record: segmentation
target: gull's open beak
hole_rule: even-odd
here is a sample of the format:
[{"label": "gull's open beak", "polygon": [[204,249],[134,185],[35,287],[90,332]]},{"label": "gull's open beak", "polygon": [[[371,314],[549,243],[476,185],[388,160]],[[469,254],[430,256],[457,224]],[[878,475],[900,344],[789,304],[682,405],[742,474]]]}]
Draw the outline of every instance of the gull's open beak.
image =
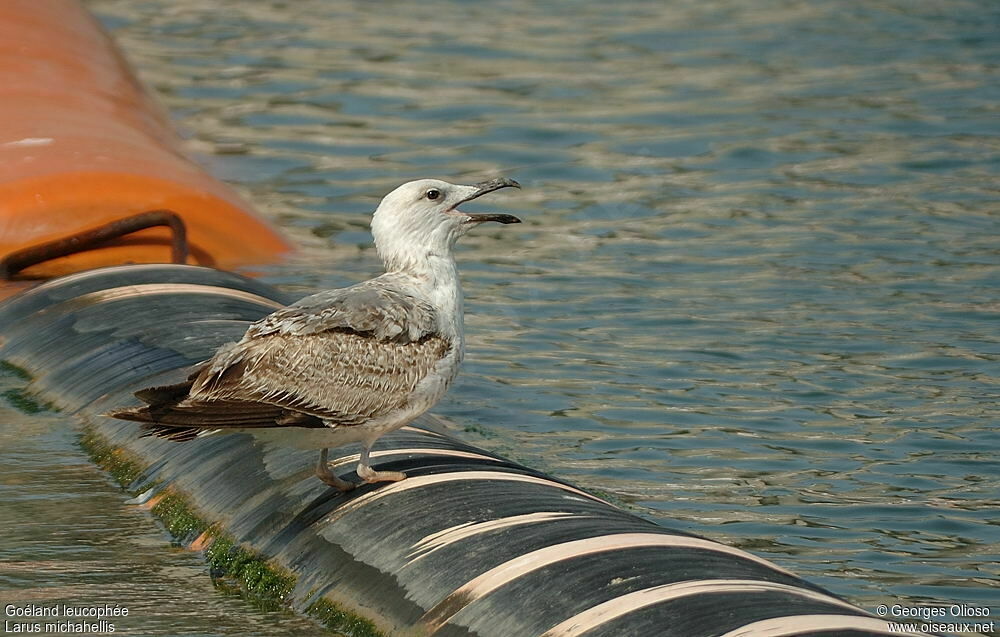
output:
[{"label": "gull's open beak", "polygon": [[465,223],[475,224],[492,221],[504,224],[522,223],[519,218],[510,214],[492,213],[470,213],[456,210],[459,205],[478,198],[486,194],[503,188],[510,187],[520,188],[519,184],[514,180],[506,178],[498,178],[476,184],[471,187],[475,189],[473,193],[452,206],[451,211],[459,212],[469,219]]}]

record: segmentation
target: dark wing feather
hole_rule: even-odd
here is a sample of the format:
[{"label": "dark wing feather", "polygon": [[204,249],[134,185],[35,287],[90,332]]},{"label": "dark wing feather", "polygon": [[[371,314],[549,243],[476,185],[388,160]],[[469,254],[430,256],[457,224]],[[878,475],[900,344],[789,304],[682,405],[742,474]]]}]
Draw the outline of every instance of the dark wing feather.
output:
[{"label": "dark wing feather", "polygon": [[178,402],[187,396],[193,383],[193,378],[187,381],[170,385],[149,387],[135,392],[134,395],[148,405],[159,405]]},{"label": "dark wing feather", "polygon": [[202,429],[274,427],[280,425],[286,425],[306,427],[317,427],[324,426],[321,419],[311,415],[292,412],[282,407],[265,403],[222,400],[218,401],[185,401],[179,404],[160,404],[131,409],[117,410],[107,414],[116,418],[153,425],[168,425],[174,427],[185,427]]}]

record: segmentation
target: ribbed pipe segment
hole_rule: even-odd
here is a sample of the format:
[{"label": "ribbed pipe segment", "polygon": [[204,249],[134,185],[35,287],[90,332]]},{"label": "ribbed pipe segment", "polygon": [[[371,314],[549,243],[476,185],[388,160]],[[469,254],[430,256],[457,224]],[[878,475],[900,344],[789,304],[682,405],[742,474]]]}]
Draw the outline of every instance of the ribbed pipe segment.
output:
[{"label": "ribbed pipe segment", "polygon": [[[271,287],[234,274],[191,266],[137,265],[94,270],[47,282],[0,304],[0,358],[33,374],[31,389],[146,465],[140,484],[183,493],[200,514],[296,577],[293,605],[302,609],[321,597],[370,620],[387,635],[433,635],[437,637],[676,637],[805,635],[851,637],[906,634],[889,631],[888,623],[753,554],[641,519],[570,484],[445,435],[427,418],[381,439],[372,458],[378,470],[403,470],[410,476],[402,482],[363,486],[343,495],[313,477],[316,453],[268,447],[243,434],[211,436],[184,444],[140,436],[139,426],[100,415],[112,408],[136,404],[131,392],[146,386],[181,380],[188,367],[209,357],[220,344],[240,338],[247,326],[289,300]],[[344,478],[356,461],[356,447],[331,453]]]}]

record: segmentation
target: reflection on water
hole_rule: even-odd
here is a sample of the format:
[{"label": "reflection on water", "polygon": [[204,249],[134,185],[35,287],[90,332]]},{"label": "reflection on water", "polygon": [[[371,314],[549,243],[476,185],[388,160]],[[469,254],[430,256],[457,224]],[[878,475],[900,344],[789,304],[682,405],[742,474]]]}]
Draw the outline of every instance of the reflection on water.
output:
[{"label": "reflection on water", "polygon": [[[25,384],[0,366],[0,513],[0,604],[4,609],[4,621],[15,623],[86,622],[100,626],[98,617],[71,618],[61,612],[56,619],[7,615],[8,604],[20,609],[31,606],[88,608],[109,606],[128,610],[126,614],[104,618],[116,632],[131,635],[189,635],[238,636],[307,635],[316,633],[316,624],[291,612],[261,612],[237,598],[223,595],[214,590],[201,555],[169,545],[167,536],[148,514],[124,501],[129,497],[115,486],[112,479],[95,466],[77,445],[78,434],[60,414],[48,412],[29,415],[10,407],[9,394]],[[89,631],[67,630],[61,634],[93,634]],[[7,625],[5,633],[18,632]]]},{"label": "reflection on water", "polygon": [[[88,4],[102,16],[214,172],[241,185],[257,204],[306,248],[296,262],[270,271],[269,280],[299,293],[365,278],[378,270],[366,224],[378,197],[409,178],[435,176],[468,182],[503,173],[526,187],[477,204],[520,215],[525,225],[468,236],[461,253],[468,300],[469,355],[463,375],[437,412],[473,429],[465,437],[568,479],[613,493],[643,515],[755,551],[869,608],[896,602],[995,604],[998,571],[996,398],[1000,261],[997,223],[999,4],[986,0],[941,3],[760,0],[745,2],[400,2],[378,11],[364,2],[225,2],[93,0]],[[72,445],[50,432],[41,438],[67,455]]]}]

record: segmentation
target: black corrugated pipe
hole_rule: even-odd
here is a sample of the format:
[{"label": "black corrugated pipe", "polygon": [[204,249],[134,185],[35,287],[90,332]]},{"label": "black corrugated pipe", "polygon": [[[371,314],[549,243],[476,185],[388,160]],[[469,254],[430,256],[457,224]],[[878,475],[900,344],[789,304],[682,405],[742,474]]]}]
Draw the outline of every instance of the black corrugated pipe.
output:
[{"label": "black corrugated pipe", "polygon": [[[249,323],[288,301],[271,287],[233,274],[190,266],[142,265],[95,270],[44,283],[0,305],[0,359],[33,375],[31,390],[78,418],[103,448],[128,456],[142,471],[131,487],[144,502],[170,494],[186,502],[200,546],[223,536],[263,557],[277,572],[290,574],[287,601],[298,609],[335,609],[337,617],[355,617],[354,634],[517,637],[728,636],[841,635],[913,635],[890,631],[887,622],[752,554],[639,518],[569,484],[444,435],[427,418],[381,439],[373,456],[379,469],[405,471],[409,477],[397,483],[366,484],[344,495],[313,477],[315,454],[263,446],[248,435],[213,436],[182,444],[141,436],[137,425],[100,416],[109,409],[135,403],[132,392],[143,387],[182,380],[188,367],[208,357],[220,344],[240,337]],[[341,472],[358,459],[341,450]]]}]

